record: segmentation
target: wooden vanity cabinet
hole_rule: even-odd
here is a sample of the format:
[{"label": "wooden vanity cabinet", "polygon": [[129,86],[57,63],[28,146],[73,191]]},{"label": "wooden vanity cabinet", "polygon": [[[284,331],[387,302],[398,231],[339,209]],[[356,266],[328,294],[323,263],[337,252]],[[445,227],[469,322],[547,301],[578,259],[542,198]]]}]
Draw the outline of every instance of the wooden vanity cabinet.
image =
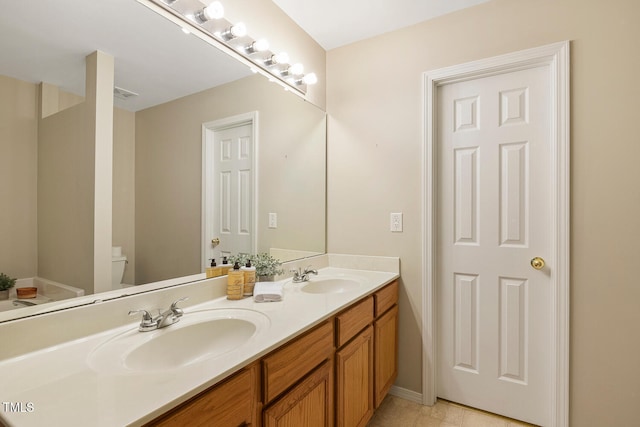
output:
[{"label": "wooden vanity cabinet", "polygon": [[301,426],[332,427],[334,418],[333,401],[334,401],[333,384],[334,329],[332,321],[327,321],[268,355],[262,359],[263,390],[265,409],[263,413],[264,427],[286,427]]},{"label": "wooden vanity cabinet", "polygon": [[186,426],[195,427],[200,426],[204,427],[215,426],[226,427],[259,426],[261,405],[259,403],[259,364],[255,363],[234,374],[229,378],[198,395],[183,404],[145,425],[157,427],[181,427]]},{"label": "wooden vanity cabinet", "polygon": [[328,427],[333,426],[333,377],[332,360],[327,360],[317,368],[292,389],[264,410],[264,427],[294,427],[298,426],[311,427]]},{"label": "wooden vanity cabinet", "polygon": [[335,316],[336,330],[336,344],[338,348],[335,359],[336,367],[336,427],[354,427],[365,426],[373,414],[374,408],[373,393],[374,389],[373,354],[373,330],[371,325],[374,317],[374,296],[369,296],[353,305]]},{"label": "wooden vanity cabinet", "polygon": [[285,427],[364,427],[393,384],[397,376],[398,314],[398,282],[395,281],[376,292],[358,301],[332,318],[280,347],[248,367],[148,424],[148,426],[209,426],[232,427],[244,426]]},{"label": "wooden vanity cabinet", "polygon": [[351,341],[336,352],[335,362],[336,366],[336,427],[364,427],[373,415],[374,409],[374,374],[373,370],[374,364],[374,347],[373,328],[370,324]]},{"label": "wooden vanity cabinet", "polygon": [[285,345],[263,358],[262,363],[263,388],[264,402],[267,405],[327,359],[331,359],[334,352],[334,331],[332,322],[327,321]]},{"label": "wooden vanity cabinet", "polygon": [[398,363],[398,282],[394,282],[374,294],[375,307],[374,336],[374,398],[375,408],[379,407],[382,401],[396,380],[398,373],[397,367]]},{"label": "wooden vanity cabinet", "polygon": [[356,427],[365,426],[392,386],[397,376],[398,281],[394,281],[372,295],[356,303],[336,316],[336,342],[338,349],[336,354],[336,427]]}]

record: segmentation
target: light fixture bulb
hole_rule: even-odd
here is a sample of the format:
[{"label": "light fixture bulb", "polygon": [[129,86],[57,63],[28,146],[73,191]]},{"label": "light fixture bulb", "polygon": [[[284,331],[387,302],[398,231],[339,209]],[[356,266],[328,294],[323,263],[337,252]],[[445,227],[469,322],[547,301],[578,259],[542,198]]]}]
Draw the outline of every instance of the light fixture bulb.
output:
[{"label": "light fixture bulb", "polygon": [[273,58],[275,61],[275,63],[281,64],[289,62],[289,55],[285,52],[281,52],[279,53],[274,55]]},{"label": "light fixture bulb", "polygon": [[240,22],[231,26],[219,35],[226,41],[228,41],[239,37],[243,37],[247,34],[247,30],[245,24]]},{"label": "light fixture bulb", "polygon": [[247,29],[244,23],[240,22],[231,26],[230,29],[231,34],[235,37],[242,37],[246,36],[247,32]]},{"label": "light fixture bulb", "polygon": [[222,4],[218,1],[214,1],[209,5],[205,7],[201,10],[195,13],[195,16],[200,23],[202,24],[210,20],[215,19],[221,19],[224,15],[224,8]]},{"label": "light fixture bulb", "polygon": [[209,20],[214,19],[221,19],[224,15],[224,8],[222,4],[218,1],[214,1],[208,6],[203,9],[204,14]]},{"label": "light fixture bulb", "polygon": [[310,74],[306,74],[302,79],[302,82],[308,85],[312,85],[317,83],[318,79],[315,73],[308,73]]},{"label": "light fixture bulb", "polygon": [[260,39],[256,41],[255,41],[248,45],[247,45],[245,49],[247,53],[252,54],[250,53],[262,52],[268,50],[269,46],[268,40],[264,39]]},{"label": "light fixture bulb", "polygon": [[304,70],[304,68],[303,64],[299,63],[298,63],[291,65],[288,69],[288,73],[292,75],[298,75],[303,74]]},{"label": "light fixture bulb", "polygon": [[280,53],[271,55],[269,58],[264,61],[265,65],[270,66],[272,66],[278,64],[283,64],[289,62],[289,57],[287,53],[283,52]]},{"label": "light fixture bulb", "polygon": [[304,72],[304,68],[302,64],[298,63],[292,65],[290,65],[286,68],[285,69],[280,71],[281,76],[291,76],[302,75]]}]

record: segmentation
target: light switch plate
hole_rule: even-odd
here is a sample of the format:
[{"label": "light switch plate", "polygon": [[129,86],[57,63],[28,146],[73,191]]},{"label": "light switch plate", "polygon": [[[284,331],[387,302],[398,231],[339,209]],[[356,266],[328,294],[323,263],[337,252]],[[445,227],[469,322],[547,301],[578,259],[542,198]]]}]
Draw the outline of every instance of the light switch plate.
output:
[{"label": "light switch plate", "polygon": [[269,213],[268,216],[268,228],[274,229],[277,228],[277,213]]},{"label": "light switch plate", "polygon": [[403,230],[403,214],[401,213],[391,213],[390,216],[390,231],[393,232],[402,232]]}]

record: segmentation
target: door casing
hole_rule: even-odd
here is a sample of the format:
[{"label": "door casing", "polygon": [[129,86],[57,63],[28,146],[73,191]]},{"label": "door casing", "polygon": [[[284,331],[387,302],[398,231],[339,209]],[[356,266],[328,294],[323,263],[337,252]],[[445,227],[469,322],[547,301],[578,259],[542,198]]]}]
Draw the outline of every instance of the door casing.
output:
[{"label": "door casing", "polygon": [[437,258],[436,248],[437,206],[437,134],[436,123],[438,87],[446,84],[476,79],[541,66],[548,66],[551,85],[551,126],[550,139],[551,157],[552,207],[554,214],[552,221],[552,251],[558,265],[551,269],[551,285],[555,291],[552,295],[552,336],[549,344],[552,352],[552,391],[548,397],[552,415],[552,426],[565,427],[569,425],[569,344],[570,214],[569,89],[570,41],[557,43],[430,71],[423,74],[424,111],[423,132],[423,163],[422,268],[422,343],[423,349],[422,368],[422,400],[424,405],[434,405],[436,398],[436,347],[437,316],[435,279]]}]

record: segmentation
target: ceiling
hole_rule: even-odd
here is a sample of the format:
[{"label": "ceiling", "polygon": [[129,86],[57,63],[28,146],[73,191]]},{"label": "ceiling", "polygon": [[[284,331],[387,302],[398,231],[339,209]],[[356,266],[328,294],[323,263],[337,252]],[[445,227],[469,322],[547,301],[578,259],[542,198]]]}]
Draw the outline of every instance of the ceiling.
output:
[{"label": "ceiling", "polygon": [[490,0],[272,0],[327,51],[344,45],[402,28],[449,13],[485,2]]},{"label": "ceiling", "polygon": [[78,95],[85,95],[85,57],[97,49],[115,57],[115,85],[140,95],[123,101],[115,98],[114,105],[132,111],[136,111],[244,77],[252,74],[247,67],[193,35],[185,35],[178,26],[134,0],[17,0],[3,3],[0,19],[0,74],[33,83],[46,82]]},{"label": "ceiling", "polygon": [[[97,49],[115,57],[115,86],[140,95],[126,100],[114,99],[115,105],[130,111],[136,111],[244,77],[251,74],[248,68],[194,36],[183,34],[176,25],[149,10],[135,0],[16,0],[4,2],[0,20],[0,74],[34,83],[45,82],[55,85],[68,92],[84,96],[85,68],[85,57]],[[327,50],[410,25],[456,10],[481,3],[489,0],[272,0]]]}]

